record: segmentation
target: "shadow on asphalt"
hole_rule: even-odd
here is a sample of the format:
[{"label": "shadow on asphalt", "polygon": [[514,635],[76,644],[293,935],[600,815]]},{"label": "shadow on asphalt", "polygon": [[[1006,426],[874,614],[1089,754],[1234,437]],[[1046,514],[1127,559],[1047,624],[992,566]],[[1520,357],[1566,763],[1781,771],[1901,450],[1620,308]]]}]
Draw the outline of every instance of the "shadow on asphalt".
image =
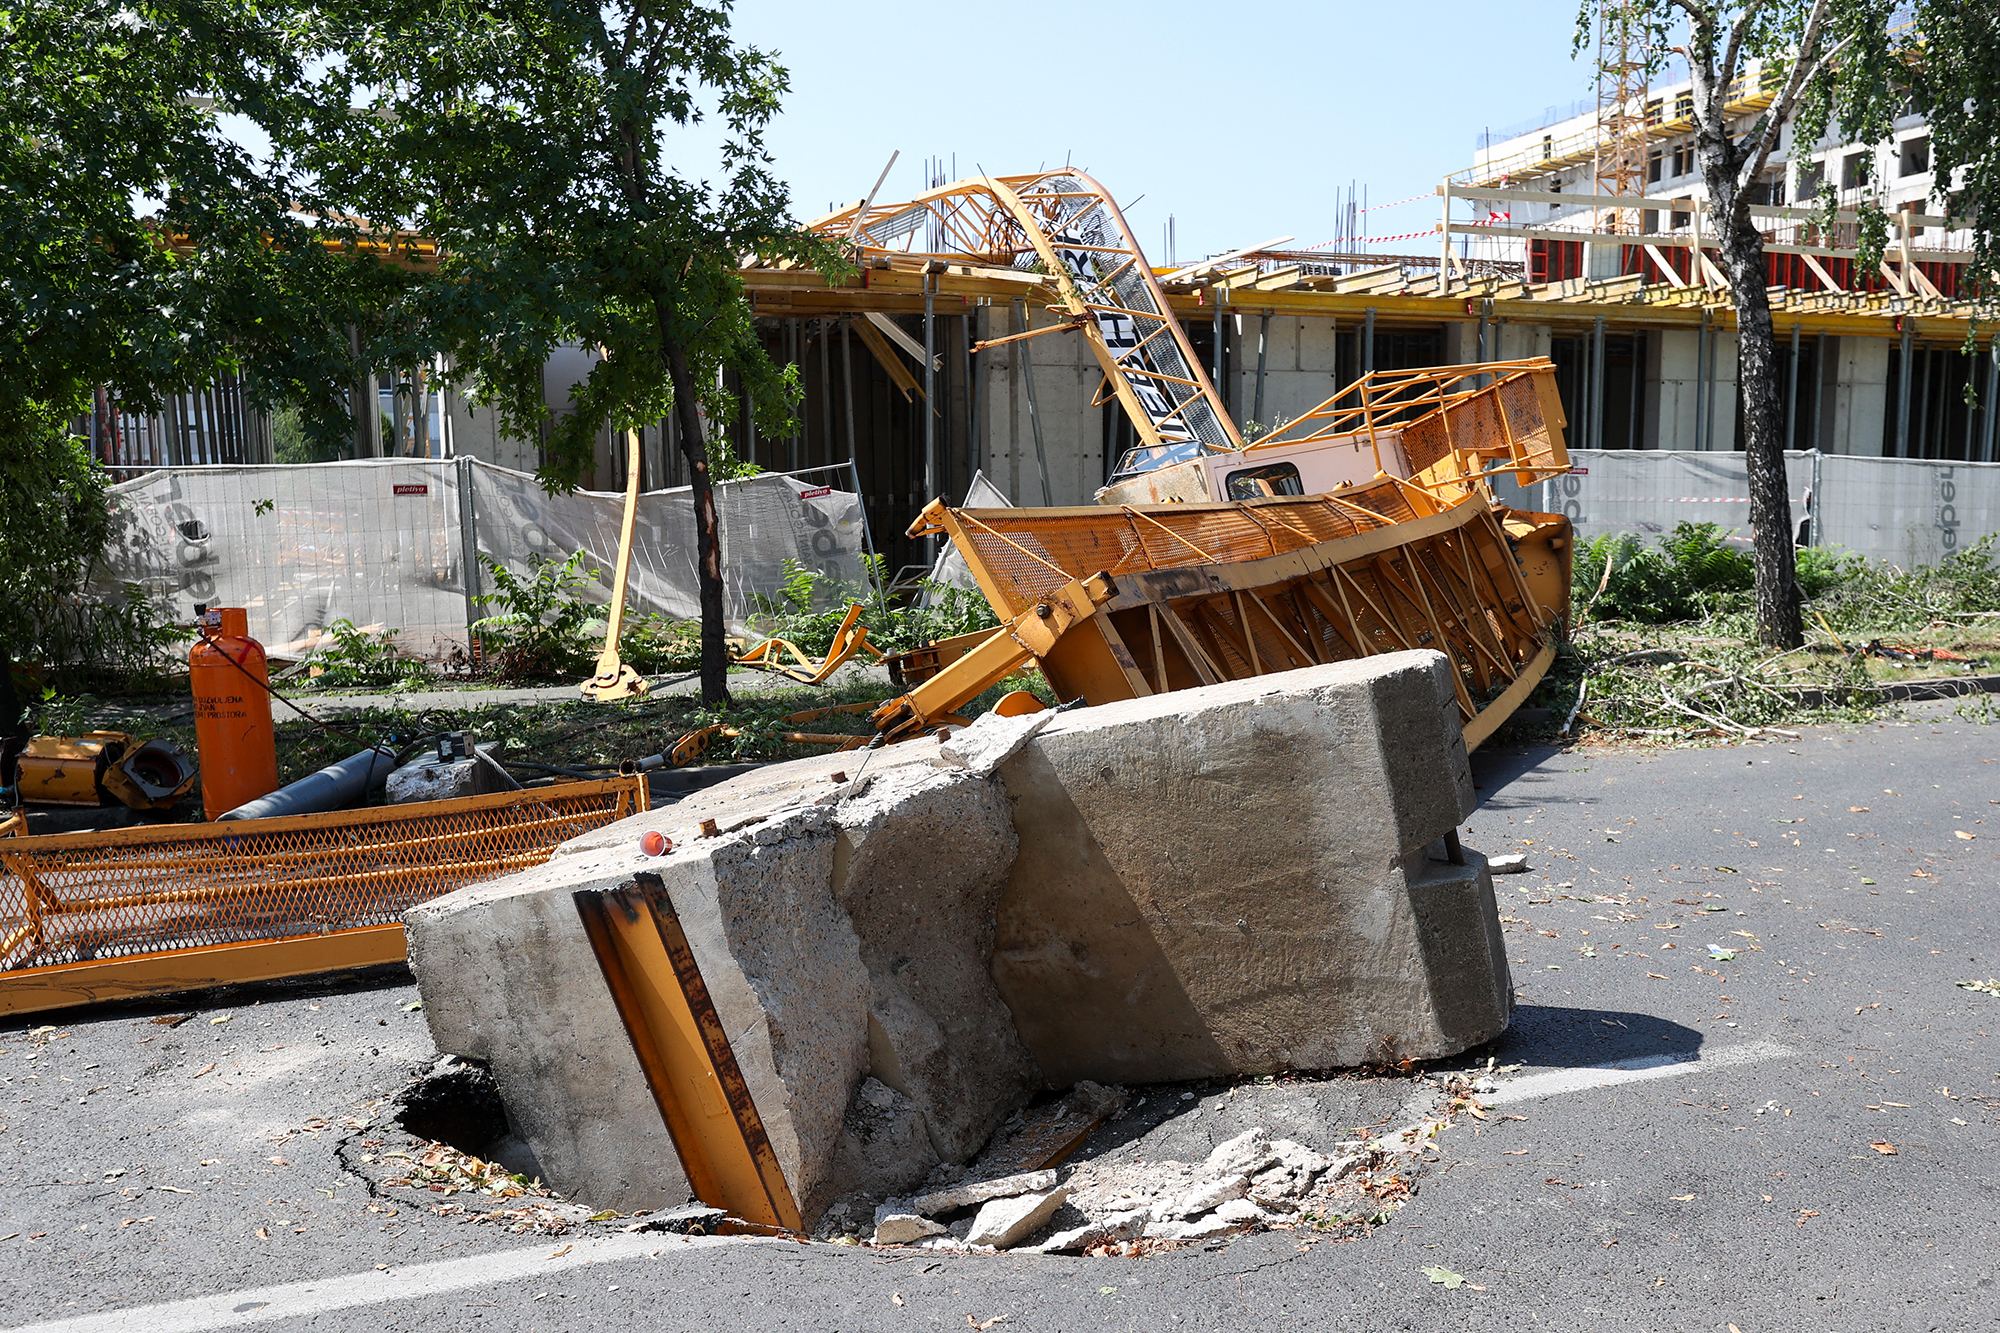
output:
[{"label": "shadow on asphalt", "polygon": [[145,996],[19,1015],[0,1020],[0,1029],[19,1023],[31,1028],[45,1024],[57,1026],[132,1017],[148,1017],[250,1007],[259,1004],[410,986],[415,981],[406,963],[391,963],[333,972]]},{"label": "shadow on asphalt", "polygon": [[1651,1015],[1618,1010],[1518,1004],[1508,1031],[1485,1050],[1500,1063],[1552,1068],[1592,1068],[1635,1057],[1669,1053],[1693,1055],[1703,1046],[1704,1035],[1698,1030]]},{"label": "shadow on asphalt", "polygon": [[1506,810],[1537,807],[1545,805],[1579,803],[1574,796],[1549,797],[1539,789],[1556,781],[1556,774],[1577,764],[1577,760],[1558,746],[1537,745],[1519,749],[1482,748],[1471,756],[1471,769],[1481,809]]}]

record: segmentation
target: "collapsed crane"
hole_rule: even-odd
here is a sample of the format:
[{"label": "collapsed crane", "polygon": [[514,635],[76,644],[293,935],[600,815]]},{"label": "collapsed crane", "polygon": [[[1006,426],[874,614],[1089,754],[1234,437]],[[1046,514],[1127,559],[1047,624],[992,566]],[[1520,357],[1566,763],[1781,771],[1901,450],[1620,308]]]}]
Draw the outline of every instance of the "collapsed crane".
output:
[{"label": "collapsed crane", "polygon": [[878,733],[896,740],[957,721],[956,710],[1032,660],[1060,698],[1097,703],[1402,649],[1433,648],[1450,657],[1468,747],[1481,743],[1525,699],[1546,672],[1568,615],[1570,526],[1563,516],[1514,511],[1494,498],[1489,476],[1509,470],[1521,485],[1568,471],[1561,404],[1547,359],[1371,373],[1272,434],[1247,444],[1195,354],[1112,196],[1086,174],[1069,169],[1032,175],[966,178],[903,203],[855,206],[815,221],[814,230],[857,245],[865,262],[895,266],[969,262],[1045,274],[1059,323],[980,347],[1068,330],[1082,335],[1105,374],[1095,406],[1116,397],[1139,437],[1089,508],[973,510],[932,502],[909,532],[951,538],[1003,626],[906,653],[891,664],[908,691],[872,714]]}]

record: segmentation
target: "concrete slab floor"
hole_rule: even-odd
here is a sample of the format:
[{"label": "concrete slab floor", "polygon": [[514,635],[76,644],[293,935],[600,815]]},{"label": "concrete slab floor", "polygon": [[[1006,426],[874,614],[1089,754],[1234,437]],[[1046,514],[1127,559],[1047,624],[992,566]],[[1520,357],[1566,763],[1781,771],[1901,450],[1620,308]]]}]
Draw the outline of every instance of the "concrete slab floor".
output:
[{"label": "concrete slab floor", "polygon": [[[1465,839],[1483,851],[1528,851],[1532,872],[1499,880],[1519,1001],[1514,1029],[1486,1052],[1504,1071],[1483,1123],[1465,1120],[1442,1137],[1422,1194],[1370,1239],[1334,1244],[1277,1232],[1135,1260],[962,1256],[653,1235],[527,1238],[430,1214],[409,1190],[384,1203],[341,1165],[336,1145],[380,1136],[381,1098],[434,1059],[407,978],[390,972],[7,1021],[0,1043],[0,1321],[84,1329],[552,1329],[643,1320],[652,1328],[887,1329],[962,1327],[1006,1316],[1005,1329],[1261,1327],[1328,1316],[1361,1330],[1524,1328],[1952,1330],[1994,1326],[1999,1268],[1988,1233],[2000,1201],[1991,1165],[2000,1143],[2000,1000],[1955,984],[2000,974],[2000,735],[1940,704],[1882,726],[1812,728],[1803,741],[1679,751],[1482,753],[1474,762],[1484,801]],[[1209,1087],[1147,1132],[1213,1144],[1235,1123],[1227,1090]],[[1352,1126],[1400,1088],[1339,1080],[1311,1085],[1317,1113]],[[1464,1275],[1467,1285],[1447,1289],[1426,1267]],[[172,1029],[152,1017],[193,1013]]]}]

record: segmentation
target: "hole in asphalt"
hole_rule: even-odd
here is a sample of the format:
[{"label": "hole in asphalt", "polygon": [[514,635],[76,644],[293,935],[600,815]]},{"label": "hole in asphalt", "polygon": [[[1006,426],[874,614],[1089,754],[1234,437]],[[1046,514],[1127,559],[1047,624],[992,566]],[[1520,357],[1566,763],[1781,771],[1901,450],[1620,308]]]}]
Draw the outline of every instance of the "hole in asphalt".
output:
[{"label": "hole in asphalt", "polygon": [[483,1065],[459,1063],[448,1069],[432,1073],[409,1086],[398,1098],[397,1125],[417,1138],[435,1141],[482,1159],[495,1160],[492,1149],[511,1136],[508,1120],[495,1080]]}]

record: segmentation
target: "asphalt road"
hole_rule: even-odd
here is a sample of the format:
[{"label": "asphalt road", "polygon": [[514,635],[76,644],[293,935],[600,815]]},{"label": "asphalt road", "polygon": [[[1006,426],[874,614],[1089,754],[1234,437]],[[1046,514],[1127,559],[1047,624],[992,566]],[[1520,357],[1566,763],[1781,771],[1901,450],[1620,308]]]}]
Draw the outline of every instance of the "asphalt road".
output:
[{"label": "asphalt road", "polygon": [[[63,1015],[0,1031],[0,1325],[100,1330],[724,1328],[843,1330],[1260,1328],[1328,1318],[1357,1330],[1524,1328],[1951,1330],[2000,1327],[1995,1230],[2000,1221],[2000,999],[1954,983],[2000,976],[2000,732],[1923,704],[1903,724],[1811,730],[1802,742],[1677,751],[1484,753],[1474,762],[1484,801],[1465,838],[1485,852],[1526,851],[1532,871],[1497,880],[1520,1004],[1511,1034],[1470,1063],[1498,1065],[1486,1117],[1445,1131],[1414,1200],[1368,1239],[1332,1243],[1281,1232],[1135,1260],[957,1256],[619,1232],[604,1222],[552,1240],[436,1216],[410,1191],[378,1193],[350,1164],[400,1141],[383,1098],[435,1059],[407,977],[390,973]],[[1427,1266],[1462,1276],[1456,1287],[1426,1277]]]}]

